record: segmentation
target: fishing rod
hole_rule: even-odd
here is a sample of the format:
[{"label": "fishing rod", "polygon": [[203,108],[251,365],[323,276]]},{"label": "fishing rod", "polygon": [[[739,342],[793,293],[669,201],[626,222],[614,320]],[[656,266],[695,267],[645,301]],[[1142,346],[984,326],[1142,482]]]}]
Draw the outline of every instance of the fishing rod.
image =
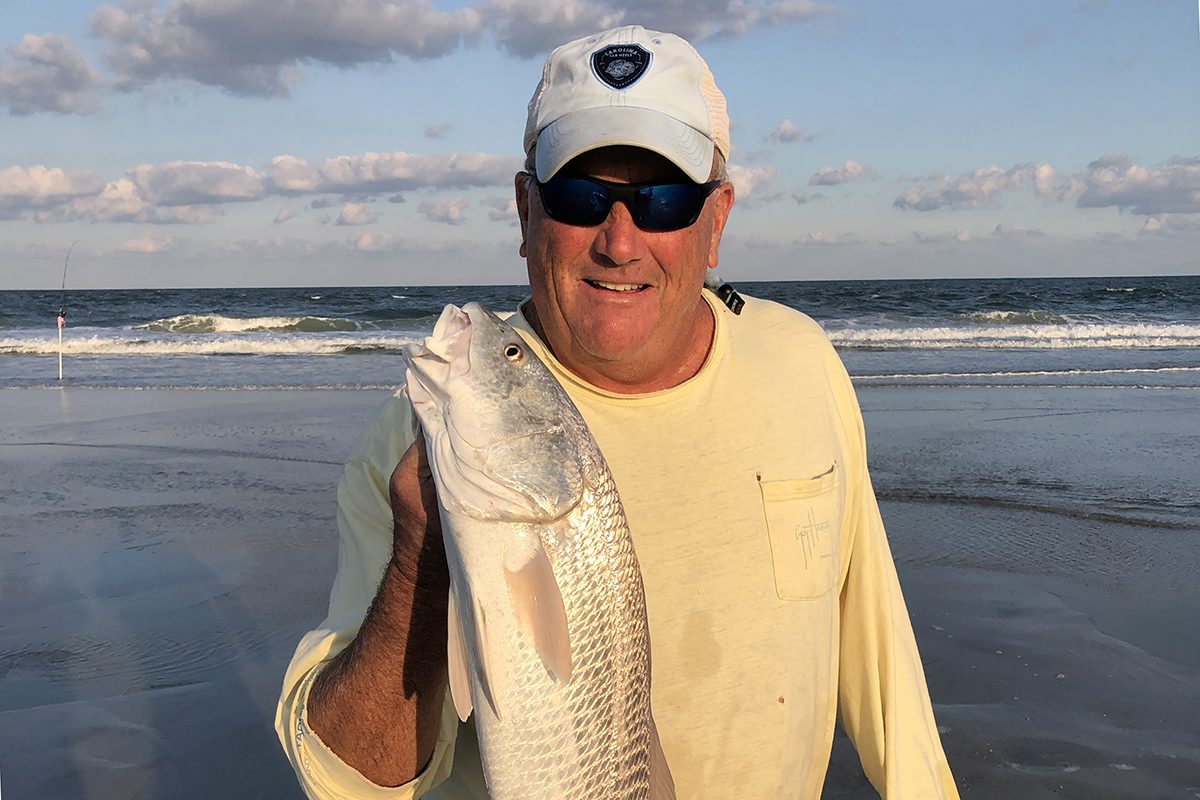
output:
[{"label": "fishing rod", "polygon": [[65,289],[67,270],[71,253],[78,240],[76,240],[70,247],[65,259],[60,293],[60,304],[57,316],[57,321],[59,345],[58,361],[59,375],[59,381],[63,380],[63,329],[65,325],[66,312],[65,311]]}]

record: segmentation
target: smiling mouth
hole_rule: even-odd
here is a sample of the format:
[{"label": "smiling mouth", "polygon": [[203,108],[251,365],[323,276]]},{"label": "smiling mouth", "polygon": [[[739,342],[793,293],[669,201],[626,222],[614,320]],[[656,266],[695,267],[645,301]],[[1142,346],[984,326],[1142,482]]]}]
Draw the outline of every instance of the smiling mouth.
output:
[{"label": "smiling mouth", "polygon": [[592,287],[607,291],[627,293],[632,293],[642,291],[649,288],[649,284],[633,283],[622,283],[585,279],[585,282]]}]

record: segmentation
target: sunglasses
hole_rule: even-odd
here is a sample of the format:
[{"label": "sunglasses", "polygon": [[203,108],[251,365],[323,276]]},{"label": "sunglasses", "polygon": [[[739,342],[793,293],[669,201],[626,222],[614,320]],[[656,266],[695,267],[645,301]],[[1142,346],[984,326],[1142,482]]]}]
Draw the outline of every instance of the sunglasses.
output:
[{"label": "sunglasses", "polygon": [[674,231],[688,227],[696,222],[709,195],[725,181],[717,180],[701,184],[689,183],[656,183],[634,184],[614,183],[594,178],[556,175],[547,182],[537,182],[543,206],[548,216],[561,223],[578,226],[597,226],[606,220],[614,203],[621,202],[626,206],[636,226],[645,231]]}]

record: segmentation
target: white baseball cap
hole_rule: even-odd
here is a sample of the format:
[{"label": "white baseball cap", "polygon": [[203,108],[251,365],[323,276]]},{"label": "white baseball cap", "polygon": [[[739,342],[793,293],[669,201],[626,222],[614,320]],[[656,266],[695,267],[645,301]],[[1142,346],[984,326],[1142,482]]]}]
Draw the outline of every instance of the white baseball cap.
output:
[{"label": "white baseball cap", "polygon": [[585,37],[556,48],[547,59],[541,80],[530,102],[524,140],[525,153],[536,144],[536,174],[539,181],[547,181],[570,160],[587,151],[606,146],[629,145],[651,150],[672,161],[697,184],[708,181],[714,148],[729,157],[729,124],[726,102],[706,63],[688,42],[674,34],[649,31],[640,26],[624,26]]}]

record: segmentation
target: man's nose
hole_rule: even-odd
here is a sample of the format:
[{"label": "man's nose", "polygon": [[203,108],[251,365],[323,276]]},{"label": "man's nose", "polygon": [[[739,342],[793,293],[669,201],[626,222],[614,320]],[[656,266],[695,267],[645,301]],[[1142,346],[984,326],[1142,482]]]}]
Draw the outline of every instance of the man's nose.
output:
[{"label": "man's nose", "polygon": [[639,229],[633,221],[628,208],[623,202],[614,202],[606,219],[598,228],[594,242],[594,250],[602,262],[606,262],[611,266],[619,266],[636,261],[645,254],[644,232]]}]

